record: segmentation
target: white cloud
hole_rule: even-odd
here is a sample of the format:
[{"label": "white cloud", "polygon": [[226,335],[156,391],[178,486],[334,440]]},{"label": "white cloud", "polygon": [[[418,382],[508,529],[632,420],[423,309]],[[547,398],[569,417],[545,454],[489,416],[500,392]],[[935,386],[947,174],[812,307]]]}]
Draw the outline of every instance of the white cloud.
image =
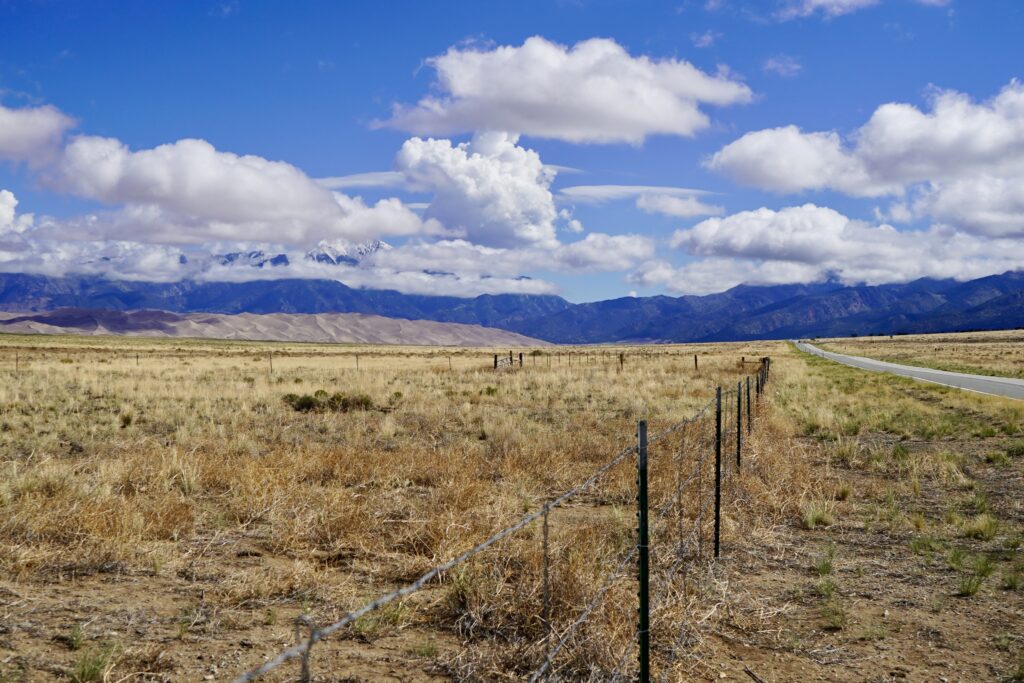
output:
[{"label": "white cloud", "polygon": [[368,264],[395,270],[433,270],[502,278],[513,278],[525,272],[591,272],[628,270],[644,259],[650,258],[654,251],[654,244],[651,239],[640,235],[610,235],[602,233],[590,233],[584,238],[552,249],[532,247],[510,248],[488,247],[460,239],[429,242],[416,240],[390,250],[374,254]]},{"label": "white cloud", "polygon": [[16,235],[20,235],[32,229],[34,224],[34,214],[17,214],[18,201],[13,193],[7,190],[0,190],[0,239],[9,238]]},{"label": "white cloud", "polygon": [[644,194],[637,198],[636,206],[646,213],[656,213],[668,216],[684,218],[720,215],[724,212],[724,208],[716,205],[705,204],[693,196],[686,196],[682,197],[662,194]]},{"label": "white cloud", "polygon": [[0,233],[7,231],[14,225],[16,209],[18,202],[14,194],[7,190],[0,190]]},{"label": "white cloud", "polygon": [[[780,8],[776,11],[776,17],[782,21],[819,14],[827,18],[832,18],[848,14],[880,4],[881,0],[782,0]],[[917,4],[934,7],[941,7],[950,4],[951,0],[914,0]]]},{"label": "white cloud", "polygon": [[635,198],[645,195],[653,195],[679,197],[686,197],[710,194],[704,190],[666,186],[628,185],[580,185],[563,188],[559,191],[559,199],[579,203],[589,203],[598,204],[610,201]]},{"label": "white cloud", "polygon": [[448,228],[475,243],[487,246],[506,247],[528,244],[552,247],[557,244],[555,222],[558,216],[549,187],[556,173],[542,163],[537,153],[517,145],[517,136],[504,133],[479,133],[470,142],[455,145],[449,140],[412,138],[404,143],[398,155],[397,166],[404,174],[411,189],[433,193],[433,198],[424,215],[438,220]]},{"label": "white cloud", "polygon": [[123,205],[118,211],[92,216],[79,224],[93,235],[165,243],[201,243],[219,240],[270,241],[289,244],[311,244],[320,239],[341,238],[361,240],[380,236],[443,232],[435,222],[425,222],[396,199],[384,199],[369,207],[362,200],[326,190],[291,164],[250,155],[241,156],[217,150],[204,140],[187,139],[135,152],[116,139],[80,135],[66,146],[51,180],[58,188],[108,204]]},{"label": "white cloud", "polygon": [[400,188],[404,186],[405,180],[404,175],[397,171],[384,171],[380,172],[369,172],[316,179],[317,184],[329,189],[336,190],[351,188]]},{"label": "white cloud", "polygon": [[33,108],[11,109],[0,105],[0,160],[7,160],[17,162],[26,162],[31,166],[38,166],[52,159],[59,150],[63,137],[67,130],[75,125],[75,121],[51,105]]},{"label": "white cloud", "polygon": [[637,208],[647,213],[656,213],[674,217],[688,217],[712,215],[719,215],[725,211],[722,207],[703,203],[696,197],[711,194],[706,191],[686,188],[665,186],[625,185],[583,185],[567,187],[559,191],[558,199],[563,202],[573,202],[579,204],[600,204],[627,199],[635,199]]},{"label": "white cloud", "polygon": [[803,133],[795,125],[747,133],[712,156],[707,165],[712,169],[724,173],[740,183],[774,191],[786,193],[831,188],[862,196],[877,196],[898,190],[898,186],[890,184],[876,185],[860,159],[847,153],[838,134],[833,132]]},{"label": "white cloud", "polygon": [[794,126],[751,132],[720,150],[708,162],[709,167],[750,185],[779,192],[830,189],[861,197],[913,194],[916,198],[910,204],[919,216],[929,216],[978,233],[994,236],[1024,236],[1024,222],[1016,216],[1024,199],[1024,86],[1014,79],[993,99],[979,103],[956,91],[933,91],[930,112],[908,104],[891,103],[880,106],[866,123],[845,141],[835,132],[804,133]]},{"label": "white cloud", "polygon": [[707,48],[712,46],[722,35],[722,34],[709,29],[701,33],[691,33],[691,41],[696,48]]},{"label": "white cloud", "polygon": [[[932,184],[921,190],[913,204],[913,215],[927,215],[940,222],[956,226],[980,234],[996,237],[1024,237],[1024,173],[1018,176],[1002,177],[986,174],[978,174],[967,178]],[[908,211],[895,214],[894,219],[910,215]],[[890,212],[899,211],[899,203],[890,208]]]},{"label": "white cloud", "polygon": [[616,271],[629,269],[639,261],[651,257],[655,251],[652,239],[639,235],[609,235],[601,233],[590,233],[582,240],[563,246],[556,250],[555,255],[559,270],[566,268],[582,271]]},{"label": "white cloud", "polygon": [[774,211],[766,208],[703,221],[692,228],[675,232],[671,245],[702,259],[678,269],[660,261],[643,265],[631,278],[639,284],[661,283],[673,291],[695,293],[720,290],[739,283],[762,284],[820,281],[832,276],[844,282],[875,284],[910,281],[921,277],[971,279],[1018,268],[1024,257],[1024,244],[1019,240],[980,237],[939,225],[925,230],[899,231],[888,225],[874,225],[850,219],[830,208],[808,204]]},{"label": "white cloud", "polygon": [[778,18],[785,20],[800,17],[806,17],[819,12],[829,18],[843,15],[878,4],[881,0],[787,0],[777,12]]},{"label": "white cloud", "polygon": [[794,57],[786,55],[778,55],[773,57],[766,59],[762,65],[762,70],[767,73],[770,73],[784,77],[789,77],[796,76],[803,68],[799,60]]},{"label": "white cloud", "polygon": [[662,287],[668,291],[677,294],[702,295],[721,292],[741,284],[766,285],[814,282],[820,278],[820,272],[813,267],[785,262],[756,262],[733,259],[709,258],[677,267],[663,261],[651,261],[643,264],[626,278],[628,282],[647,287]]},{"label": "white cloud", "polygon": [[386,125],[421,135],[445,135],[467,131],[506,130],[537,137],[558,139],[576,143],[642,143],[647,136],[657,134],[690,136],[709,125],[708,117],[699,107],[705,104],[722,106],[750,102],[752,91],[725,71],[711,76],[683,60],[634,57],[612,39],[590,39],[568,47],[534,36],[519,46],[501,46],[490,50],[453,48],[427,62],[437,73],[436,89],[442,94],[426,96],[413,106],[396,106]]}]

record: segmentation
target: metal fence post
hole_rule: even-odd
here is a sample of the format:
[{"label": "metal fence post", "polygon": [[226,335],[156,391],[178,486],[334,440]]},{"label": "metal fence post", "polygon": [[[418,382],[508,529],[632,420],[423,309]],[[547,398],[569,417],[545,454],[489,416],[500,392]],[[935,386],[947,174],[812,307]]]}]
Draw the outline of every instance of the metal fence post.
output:
[{"label": "metal fence post", "polygon": [[637,427],[638,443],[637,475],[638,529],[638,598],[639,602],[638,617],[638,652],[639,675],[638,679],[640,683],[649,683],[650,678],[649,643],[649,542],[648,515],[648,460],[647,421],[640,420]]},{"label": "metal fence post", "polygon": [[720,521],[721,499],[721,462],[722,440],[722,393],[720,385],[716,390],[716,424],[715,447],[715,507],[714,530],[714,555],[716,559],[720,557]]},{"label": "metal fence post", "polygon": [[549,509],[545,508],[543,519],[543,616],[545,627],[545,644],[549,642],[552,633],[549,570]]},{"label": "metal fence post", "polygon": [[751,386],[750,377],[746,376],[746,393],[747,415],[747,430],[748,436],[752,431],[751,398]]},{"label": "metal fence post", "polygon": [[739,469],[741,464],[742,429],[742,382],[738,380],[737,387],[737,401],[736,424],[736,461],[737,469]]}]

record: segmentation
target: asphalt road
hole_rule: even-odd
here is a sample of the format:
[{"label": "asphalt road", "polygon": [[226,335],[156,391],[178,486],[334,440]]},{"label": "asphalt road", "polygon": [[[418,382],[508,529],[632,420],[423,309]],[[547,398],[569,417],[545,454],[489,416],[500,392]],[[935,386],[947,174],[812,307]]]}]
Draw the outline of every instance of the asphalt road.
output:
[{"label": "asphalt road", "polygon": [[1024,400],[1024,380],[1018,379],[967,374],[901,365],[862,357],[839,354],[822,350],[805,342],[794,342],[800,350],[840,363],[869,371],[886,372],[919,380],[986,394]]}]

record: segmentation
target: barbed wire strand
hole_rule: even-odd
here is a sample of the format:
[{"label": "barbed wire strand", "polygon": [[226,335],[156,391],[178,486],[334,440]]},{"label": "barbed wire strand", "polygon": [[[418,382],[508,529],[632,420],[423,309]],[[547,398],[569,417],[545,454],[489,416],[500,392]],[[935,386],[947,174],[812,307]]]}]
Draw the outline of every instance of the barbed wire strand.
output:
[{"label": "barbed wire strand", "polygon": [[530,679],[530,683],[536,683],[548,670],[554,657],[558,654],[578,627],[587,619],[616,580],[622,577],[622,570],[634,557],[639,549],[639,545],[634,545],[630,552],[622,559],[613,571],[606,578],[605,582],[573,623],[569,625],[557,644],[549,651],[543,664],[538,669],[534,671]]},{"label": "barbed wire strand", "polygon": [[284,663],[301,655],[316,643],[362,616],[394,601],[417,591],[438,575],[458,565],[528,525],[550,510],[559,506],[587,489],[609,470],[637,451],[635,445],[626,448],[592,474],[587,480],[550,501],[535,512],[524,516],[515,523],[505,528],[454,558],[431,569],[409,585],[382,596],[347,614],[341,619],[325,627],[315,630],[308,640],[284,650],[275,658],[235,679],[235,683],[246,683],[253,681]]},{"label": "barbed wire strand", "polygon": [[[441,574],[462,563],[532,523],[554,508],[558,507],[587,489],[612,468],[637,451],[636,445],[625,448],[591,475],[587,480],[550,501],[534,512],[526,515],[458,556],[429,570],[412,583],[375,599],[359,608],[349,612],[342,619],[322,628],[313,628],[307,640],[282,651],[274,658],[236,678],[234,683],[248,683],[257,679],[293,658],[304,656],[316,643],[363,616],[396,600],[421,590],[427,583]],[[552,650],[539,671],[530,679],[535,682],[550,666],[552,658],[558,654],[578,626],[585,621],[629,560],[636,554],[639,547],[635,546],[632,550],[618,565],[592,600]],[[701,419],[716,401],[712,399],[695,414],[674,424],[649,438],[648,445],[659,442],[680,429]],[[727,395],[736,394],[736,390],[722,392],[723,400]],[[662,518],[671,505],[667,505],[658,519]]]}]

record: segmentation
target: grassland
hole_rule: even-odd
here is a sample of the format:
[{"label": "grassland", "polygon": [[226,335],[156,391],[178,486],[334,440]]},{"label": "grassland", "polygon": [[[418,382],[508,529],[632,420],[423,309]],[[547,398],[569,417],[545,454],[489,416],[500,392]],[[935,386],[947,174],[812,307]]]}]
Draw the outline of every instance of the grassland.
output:
[{"label": "grassland", "polygon": [[[304,611],[323,624],[464,550],[521,514],[579,482],[632,441],[637,419],[650,419],[652,432],[689,415],[708,401],[716,384],[733,382],[740,371],[739,357],[765,355],[766,346],[700,347],[700,370],[693,371],[692,349],[630,350],[526,350],[524,369],[494,373],[490,353],[481,351],[106,339],[4,337],[0,406],[0,449],[4,474],[0,488],[0,569],[16,615],[30,615],[7,640],[17,657],[7,670],[71,676],[84,659],[100,658],[121,675],[131,671],[187,678],[239,672],[293,639],[291,618]],[[321,662],[373,680],[386,675],[481,676],[528,667],[521,651],[537,633],[539,558],[535,535],[507,542],[488,559],[459,570],[434,590],[361,622],[347,634],[349,642],[318,648]],[[562,622],[574,616],[631,541],[634,471],[618,467],[583,504],[552,515],[557,616]],[[588,642],[573,646],[570,668],[610,666],[632,639],[629,624],[610,613]],[[374,647],[391,648],[404,664],[381,668]],[[633,610],[628,582],[609,597],[628,614]],[[32,657],[38,631],[49,647]],[[621,369],[616,355],[629,352]]]},{"label": "grassland", "polygon": [[[657,671],[671,680],[746,680],[745,665],[767,680],[932,678],[995,679],[1020,675],[1024,512],[1024,405],[838,366],[775,343],[631,349],[621,370],[614,349],[525,349],[525,368],[494,373],[490,351],[12,336],[0,340],[0,680],[226,680],[296,640],[293,618],[303,612],[322,625],[451,557],[584,478],[631,442],[637,419],[649,419],[654,433],[704,406],[716,385],[736,382],[742,357],[773,356],[774,380],[749,443],[743,471],[729,482],[722,563],[708,564],[706,547],[673,583],[668,607],[655,613]],[[542,650],[540,527],[535,524],[411,598],[368,616],[314,650],[314,671],[333,680],[515,680],[531,669]],[[550,515],[553,622],[569,624],[632,544],[634,471],[627,461],[580,500]],[[635,615],[634,581],[618,581],[559,662],[562,678],[601,678],[631,647]],[[654,501],[664,502],[677,482],[675,460],[707,455],[706,431],[651,452]],[[692,523],[702,500],[688,498],[679,522]],[[673,530],[655,524],[655,546]],[[666,672],[669,649],[681,655]],[[293,666],[270,680],[291,680]]]},{"label": "grassland", "polygon": [[857,355],[903,364],[971,374],[1024,378],[1024,330],[1009,330],[999,332],[938,334],[831,339],[822,340],[821,347],[835,352]]}]

